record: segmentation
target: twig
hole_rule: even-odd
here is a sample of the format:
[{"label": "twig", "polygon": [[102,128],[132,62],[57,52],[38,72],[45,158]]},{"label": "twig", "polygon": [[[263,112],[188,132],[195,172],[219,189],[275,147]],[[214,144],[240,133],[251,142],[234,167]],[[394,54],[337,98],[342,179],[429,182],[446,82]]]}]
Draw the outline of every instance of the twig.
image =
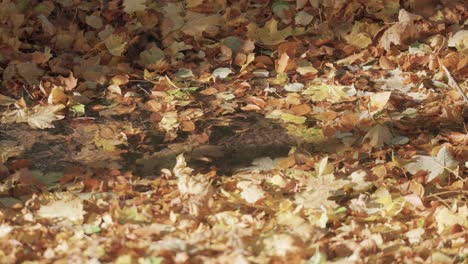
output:
[{"label": "twig", "polygon": [[26,87],[25,85],[22,85],[22,87],[26,93],[27,93],[31,100],[35,100],[34,99],[32,95]]},{"label": "twig", "polygon": [[449,191],[445,191],[437,193],[429,194],[431,195],[426,196],[426,198],[430,198],[443,195],[450,194],[468,194],[468,191],[462,190],[451,190]]},{"label": "twig", "polygon": [[468,99],[467,95],[466,95],[458,84],[454,79],[447,68],[441,63],[440,59],[438,59],[440,65],[444,71],[446,75],[449,80],[449,86],[451,86],[450,83],[455,87],[457,89],[464,99],[465,102],[468,103]]}]

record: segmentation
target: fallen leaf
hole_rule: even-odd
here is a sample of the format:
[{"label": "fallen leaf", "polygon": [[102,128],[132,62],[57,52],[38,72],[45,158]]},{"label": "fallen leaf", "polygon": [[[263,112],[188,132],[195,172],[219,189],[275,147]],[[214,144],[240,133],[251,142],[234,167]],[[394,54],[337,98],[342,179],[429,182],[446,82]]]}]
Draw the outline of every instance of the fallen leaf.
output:
[{"label": "fallen leaf", "polygon": [[241,181],[237,183],[237,187],[241,189],[241,193],[240,194],[243,199],[249,203],[253,204],[264,198],[266,194],[264,190],[258,185],[250,181]]},{"label": "fallen leaf", "polygon": [[37,213],[39,217],[46,218],[55,219],[57,218],[62,219],[66,219],[73,222],[83,220],[84,215],[85,213],[82,200],[79,198],[70,196],[69,197],[61,198],[58,200],[52,201],[40,207]]},{"label": "fallen leaf", "polygon": [[27,117],[27,122],[32,128],[37,129],[53,128],[55,126],[51,123],[54,121],[61,120],[65,116],[55,113],[65,108],[64,105],[59,104],[57,105],[48,105],[44,106],[38,105],[33,108],[29,113]]},{"label": "fallen leaf", "polygon": [[458,162],[454,159],[452,154],[446,146],[443,146],[439,151],[436,157],[417,155],[413,157],[414,162],[409,163],[403,166],[409,173],[415,174],[419,171],[427,171],[428,173],[426,182],[430,182],[437,178],[442,178],[448,174],[447,170],[454,170],[458,166]]},{"label": "fallen leaf", "polygon": [[390,144],[393,137],[390,131],[385,125],[378,124],[368,131],[363,140],[369,139],[370,140],[369,144],[373,147],[379,149],[383,147],[384,145],[388,145]]},{"label": "fallen leaf", "polygon": [[146,9],[146,4],[145,6],[146,0],[124,0],[122,5],[124,6],[124,11],[129,14],[133,14],[133,13],[138,11],[142,11]]},{"label": "fallen leaf", "polygon": [[121,35],[117,34],[112,34],[106,38],[104,42],[106,47],[111,55],[116,56],[120,56],[124,53],[127,43],[124,38]]},{"label": "fallen leaf", "polygon": [[232,73],[231,69],[229,68],[218,68],[213,71],[212,75],[214,78],[225,79],[228,75]]},{"label": "fallen leaf", "polygon": [[44,70],[40,69],[35,63],[30,62],[26,62],[24,63],[20,63],[16,65],[19,75],[24,78],[29,85],[38,85],[40,77],[44,74]]}]

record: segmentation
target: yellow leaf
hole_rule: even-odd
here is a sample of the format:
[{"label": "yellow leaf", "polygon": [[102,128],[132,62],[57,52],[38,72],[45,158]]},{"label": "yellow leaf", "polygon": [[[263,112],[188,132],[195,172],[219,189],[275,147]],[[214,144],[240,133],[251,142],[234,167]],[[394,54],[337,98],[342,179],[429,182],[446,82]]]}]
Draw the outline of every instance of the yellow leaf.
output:
[{"label": "yellow leaf", "polygon": [[282,53],[280,57],[277,61],[276,68],[276,72],[279,73],[284,73],[285,70],[288,64],[289,59],[289,55],[288,57],[287,53]]},{"label": "yellow leaf", "polygon": [[112,56],[121,56],[125,50],[127,43],[123,37],[119,35],[115,34],[111,34],[106,38],[104,42],[106,47]]},{"label": "yellow leaf", "polygon": [[267,45],[275,45],[279,44],[283,42],[289,37],[293,35],[293,31],[291,26],[287,26],[289,27],[280,30],[279,31],[277,27],[278,23],[279,22],[274,19],[272,19],[266,23],[264,27],[258,29],[257,32],[257,38],[260,43]]},{"label": "yellow leaf", "polygon": [[281,119],[286,122],[297,124],[304,124],[307,119],[307,118],[303,116],[299,116],[287,113],[285,113],[281,115]]},{"label": "yellow leaf", "polygon": [[51,104],[64,103],[67,101],[67,97],[65,93],[64,94],[64,89],[61,87],[55,86],[51,91],[48,98],[48,103]]},{"label": "yellow leaf", "polygon": [[123,2],[124,10],[126,13],[131,14],[137,11],[142,11],[146,9],[146,8],[145,4],[146,0],[124,0]]},{"label": "yellow leaf", "polygon": [[379,111],[383,110],[385,106],[386,106],[391,95],[391,92],[380,92],[382,93],[377,93],[370,96],[370,106],[372,110],[376,109],[376,111]]}]

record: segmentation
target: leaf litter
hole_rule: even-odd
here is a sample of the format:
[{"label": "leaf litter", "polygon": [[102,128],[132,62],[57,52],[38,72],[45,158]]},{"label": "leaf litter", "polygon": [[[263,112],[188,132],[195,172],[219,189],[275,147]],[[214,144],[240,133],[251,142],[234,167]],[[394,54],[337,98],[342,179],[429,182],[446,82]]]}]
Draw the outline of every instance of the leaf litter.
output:
[{"label": "leaf litter", "polygon": [[239,1],[3,1],[0,5],[0,74],[0,258],[2,263],[184,263],[466,263],[468,218],[466,181],[468,153],[467,108],[467,11],[463,1],[442,1],[436,5],[425,1]]}]

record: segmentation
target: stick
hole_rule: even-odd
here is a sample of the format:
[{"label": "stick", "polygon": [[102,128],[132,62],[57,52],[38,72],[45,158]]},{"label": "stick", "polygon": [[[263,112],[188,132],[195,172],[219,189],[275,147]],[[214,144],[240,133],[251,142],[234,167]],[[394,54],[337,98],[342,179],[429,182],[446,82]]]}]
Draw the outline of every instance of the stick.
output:
[{"label": "stick", "polygon": [[441,66],[449,80],[449,86],[451,86],[450,83],[452,83],[452,85],[457,89],[464,99],[465,103],[468,103],[468,99],[467,95],[466,95],[458,84],[454,79],[446,67],[441,63],[440,58],[439,61],[439,65]]}]

